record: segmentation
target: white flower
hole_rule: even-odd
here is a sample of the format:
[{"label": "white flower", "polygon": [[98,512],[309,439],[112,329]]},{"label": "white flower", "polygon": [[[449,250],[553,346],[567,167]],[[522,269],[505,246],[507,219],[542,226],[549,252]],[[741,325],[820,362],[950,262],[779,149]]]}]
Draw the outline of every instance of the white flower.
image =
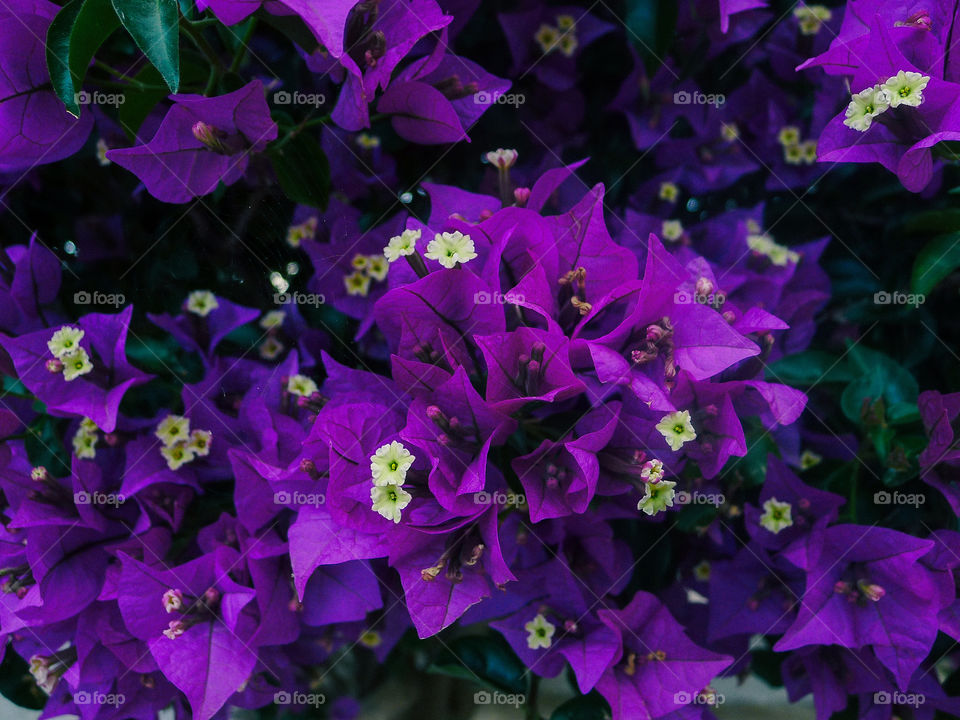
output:
[{"label": "white flower", "polygon": [[408,470],[416,459],[401,442],[394,441],[378,448],[370,458],[370,471],[375,486],[402,485],[405,479]]},{"label": "white flower", "polygon": [[210,451],[210,446],[212,439],[212,432],[198,429],[192,431],[188,444],[188,448],[194,452],[198,456],[204,457],[208,455]]},{"label": "white flower", "polygon": [[47,343],[48,348],[53,356],[61,359],[65,356],[74,352],[80,347],[80,340],[85,336],[85,331],[76,327],[65,325],[55,332]]},{"label": "white flower", "polygon": [[799,144],[801,138],[799,129],[797,126],[787,125],[789,126],[784,126],[778,131],[777,139],[780,144],[785,147]]},{"label": "white flower", "polygon": [[524,625],[524,629],[528,632],[527,643],[529,649],[546,649],[550,647],[552,643],[552,639],[556,631],[555,625],[548,621],[544,615],[538,613],[535,617]]},{"label": "white flower", "polygon": [[111,162],[107,156],[108,149],[110,149],[106,142],[103,138],[99,138],[96,144],[96,157],[99,165],[104,167],[111,165]]},{"label": "white flower", "polygon": [[818,33],[824,22],[829,21],[832,17],[832,13],[829,8],[822,5],[803,5],[794,9],[793,13],[794,17],[798,19],[802,35],[812,35]]},{"label": "white flower", "polygon": [[303,239],[314,239],[318,223],[318,217],[312,216],[299,224],[289,227],[287,232],[286,241],[291,247],[299,247]]},{"label": "white flower", "polygon": [[873,118],[886,111],[890,105],[890,100],[886,92],[877,86],[863,90],[851,96],[851,100],[845,112],[844,125],[861,132],[865,132],[871,127]]},{"label": "white flower", "polygon": [[889,78],[881,87],[885,93],[891,107],[895,108],[901,105],[916,107],[920,105],[924,100],[922,92],[929,82],[931,78],[916,72],[900,70],[895,76]]},{"label": "white flower", "polygon": [[548,53],[555,49],[560,38],[560,31],[555,27],[543,23],[534,34],[534,38],[544,54]]},{"label": "white flower", "polygon": [[219,307],[217,300],[213,293],[207,290],[194,290],[188,296],[186,302],[186,310],[201,317],[205,317],[211,312]]},{"label": "white flower", "polygon": [[285,348],[282,342],[271,336],[268,336],[258,347],[258,353],[260,357],[266,360],[273,360],[281,354]]},{"label": "white flower", "polygon": [[672,507],[675,494],[675,490],[676,482],[662,480],[656,483],[645,483],[645,493],[642,499],[638,502],[637,509],[651,516],[663,511],[668,507]]},{"label": "white flower", "polygon": [[679,188],[674,182],[662,182],[659,187],[658,197],[662,200],[669,202],[675,202],[679,194]]},{"label": "white flower", "polygon": [[358,146],[366,150],[371,150],[380,146],[381,142],[380,137],[363,132],[361,132],[356,136],[355,141]]},{"label": "white flower", "polygon": [[764,514],[760,518],[760,525],[776,535],[782,530],[793,525],[793,522],[791,513],[792,507],[790,503],[778,501],[776,498],[771,498],[763,503]]},{"label": "white flower", "polygon": [[728,123],[724,122],[721,126],[721,137],[728,143],[736,141],[740,136],[739,127],[734,123]]},{"label": "white flower", "polygon": [[169,414],[158,424],[154,434],[166,447],[172,446],[179,442],[187,440],[190,434],[190,422],[188,418],[179,415]]},{"label": "white flower", "polygon": [[98,436],[96,431],[91,432],[81,425],[73,437],[72,442],[74,453],[78,458],[85,459],[94,459],[96,455],[96,447],[98,440]]},{"label": "white flower", "polygon": [[282,310],[273,310],[265,313],[259,322],[260,328],[267,330],[282,326],[286,316],[286,312]]},{"label": "white flower", "polygon": [[173,470],[177,470],[183,465],[192,461],[196,455],[194,451],[185,441],[174,445],[163,447],[160,451],[167,463],[169,469]]},{"label": "white flower", "polygon": [[286,389],[291,394],[304,397],[309,397],[319,391],[317,384],[309,377],[300,374],[296,374],[289,377]]},{"label": "white flower", "polygon": [[389,263],[384,255],[371,255],[366,257],[368,261],[367,268],[367,273],[372,280],[382,281],[386,278],[389,270]]},{"label": "white flower", "polygon": [[652,483],[657,483],[664,477],[664,468],[662,462],[657,459],[652,459],[645,462],[641,469],[641,478]]},{"label": "white flower", "polygon": [[502,170],[508,169],[514,165],[518,157],[518,152],[514,149],[509,149],[499,148],[494,151],[487,152],[485,157],[489,163]]},{"label": "white flower", "polygon": [[371,488],[372,509],[388,520],[399,523],[401,518],[401,511],[412,501],[412,496],[400,487],[396,485],[388,485],[384,486],[375,486]]},{"label": "white flower", "polygon": [[661,433],[672,450],[677,451],[687,442],[696,439],[697,435],[692,425],[689,411],[685,410],[671,413],[664,416],[655,428]]},{"label": "white flower", "polygon": [[384,249],[384,255],[388,261],[392,263],[397,260],[402,256],[412,255],[415,251],[416,242],[421,237],[422,231],[418,229],[408,229],[403,231],[400,235],[392,237]]},{"label": "white flower", "polygon": [[63,376],[66,381],[71,381],[92,371],[93,365],[86,351],[81,346],[77,350],[60,358],[63,365]]},{"label": "white flower", "polygon": [[465,235],[458,231],[451,233],[438,233],[428,244],[425,257],[437,261],[446,268],[453,268],[459,263],[465,263],[477,257],[474,244],[469,235]]},{"label": "white flower", "polygon": [[668,241],[674,242],[678,240],[682,237],[684,230],[682,224],[679,220],[664,220],[662,224],[661,233],[664,239]]},{"label": "white flower", "polygon": [[368,295],[371,282],[370,276],[360,271],[354,271],[354,272],[344,276],[344,283],[347,294],[351,296],[356,296],[365,297]]},{"label": "white flower", "polygon": [[790,262],[797,263],[800,258],[799,254],[785,246],[778,244],[767,233],[754,233],[747,236],[747,244],[751,251],[767,257],[774,265],[784,267]]},{"label": "white flower", "polygon": [[801,454],[800,459],[800,466],[803,471],[819,464],[822,460],[822,456],[809,449],[805,449]]}]

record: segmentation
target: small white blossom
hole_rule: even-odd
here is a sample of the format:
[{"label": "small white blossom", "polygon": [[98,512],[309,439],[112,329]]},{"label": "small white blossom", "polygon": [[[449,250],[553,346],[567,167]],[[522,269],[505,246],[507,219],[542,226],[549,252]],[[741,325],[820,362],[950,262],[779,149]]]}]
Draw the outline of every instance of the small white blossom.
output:
[{"label": "small white blossom", "polygon": [[375,486],[371,488],[372,509],[388,520],[399,523],[401,519],[401,511],[412,501],[412,496],[397,485],[387,485],[385,486]]},{"label": "small white blossom", "polygon": [[672,450],[677,451],[687,442],[696,439],[697,435],[692,425],[689,411],[685,410],[666,414],[655,427],[661,433]]},{"label": "small white blossom", "polygon": [[656,483],[645,483],[645,495],[638,503],[637,508],[648,515],[652,516],[660,512],[665,511],[667,507],[672,507],[675,494],[675,489],[676,483],[671,481],[662,480]]},{"label": "small white blossom", "polygon": [[265,313],[259,322],[260,328],[267,330],[281,327],[286,317],[286,312],[283,310],[273,310]]},{"label": "small white blossom", "polygon": [[305,397],[309,397],[319,392],[317,384],[309,377],[299,374],[293,374],[288,380],[286,389],[290,394]]},{"label": "small white blossom", "polygon": [[683,235],[684,230],[682,224],[679,220],[664,220],[661,229],[661,234],[665,240],[673,242],[678,241]]},{"label": "small white blossom", "polygon": [[487,152],[485,157],[490,164],[500,169],[508,169],[516,163],[518,156],[518,150],[499,148],[494,151]]},{"label": "small white blossom", "polygon": [[179,415],[169,414],[158,424],[154,434],[162,443],[166,447],[172,446],[179,442],[188,440],[190,433],[190,422],[188,418]]},{"label": "small white blossom", "polygon": [[528,632],[527,643],[529,649],[548,649],[552,644],[552,639],[556,631],[556,626],[547,620],[545,616],[538,613],[535,617],[524,625],[524,629]]},{"label": "small white blossom", "polygon": [[436,234],[435,238],[428,243],[427,250],[425,254],[426,258],[436,260],[446,268],[453,268],[459,263],[465,263],[477,257],[473,240],[459,231],[451,233],[444,232]]},{"label": "small white blossom", "polygon": [[776,535],[782,530],[793,525],[792,515],[791,513],[792,507],[790,503],[778,501],[776,498],[771,498],[763,503],[764,512],[760,519],[760,525]]},{"label": "small white blossom", "polygon": [[916,107],[920,105],[924,100],[922,92],[929,82],[931,77],[912,71],[901,71],[895,76],[889,78],[881,87],[886,94],[890,107],[896,108],[901,105]]},{"label": "small white blossom", "polygon": [[55,332],[47,343],[48,348],[53,356],[61,359],[65,356],[74,352],[80,347],[80,340],[85,336],[85,331],[76,327],[65,325]]},{"label": "small white blossom", "polygon": [[370,458],[370,471],[375,486],[402,485],[409,470],[416,458],[401,442],[393,441],[378,448]]},{"label": "small white blossom", "polygon": [[844,125],[861,132],[867,131],[871,126],[874,118],[887,110],[891,104],[887,93],[878,86],[874,86],[863,90],[851,96],[851,100],[845,112]]},{"label": "small white blossom", "polygon": [[174,445],[161,448],[160,452],[166,461],[169,469],[173,470],[177,470],[183,465],[192,461],[196,455],[194,451],[185,441]]},{"label": "small white blossom", "polygon": [[213,293],[207,290],[194,290],[188,296],[186,302],[186,310],[201,317],[205,317],[210,313],[219,307],[218,302]]},{"label": "small white blossom", "polygon": [[66,381],[71,381],[92,371],[94,367],[85,349],[80,346],[77,350],[60,358],[63,365],[63,376]]},{"label": "small white blossom", "polygon": [[422,231],[418,229],[408,229],[403,231],[400,235],[392,237],[384,249],[384,255],[388,261],[392,263],[397,260],[402,256],[412,255],[415,251],[416,243],[421,236]]}]

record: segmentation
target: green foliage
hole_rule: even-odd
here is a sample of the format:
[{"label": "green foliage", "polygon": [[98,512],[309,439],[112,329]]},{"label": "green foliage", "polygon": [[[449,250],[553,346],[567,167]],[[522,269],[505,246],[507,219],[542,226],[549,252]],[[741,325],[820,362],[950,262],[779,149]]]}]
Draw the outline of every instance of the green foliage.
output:
[{"label": "green foliage", "polygon": [[129,33],[143,53],[158,70],[173,93],[179,92],[180,82],[179,23],[180,12],[176,0],[110,0],[123,26]]}]

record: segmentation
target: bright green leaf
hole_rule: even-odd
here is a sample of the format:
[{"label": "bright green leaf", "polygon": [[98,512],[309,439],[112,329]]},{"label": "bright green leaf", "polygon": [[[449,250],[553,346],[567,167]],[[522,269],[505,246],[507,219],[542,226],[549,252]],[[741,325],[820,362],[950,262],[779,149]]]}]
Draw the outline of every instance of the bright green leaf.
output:
[{"label": "bright green leaf", "polygon": [[178,92],[180,81],[179,36],[179,9],[176,0],[111,0],[114,9],[124,27],[130,34],[140,49],[148,59],[160,72],[172,92]]},{"label": "bright green leaf", "polygon": [[119,27],[120,22],[109,0],[72,0],[57,13],[48,30],[46,46],[46,62],[54,90],[72,115],[79,117],[81,109],[77,96],[93,56],[103,43]]}]

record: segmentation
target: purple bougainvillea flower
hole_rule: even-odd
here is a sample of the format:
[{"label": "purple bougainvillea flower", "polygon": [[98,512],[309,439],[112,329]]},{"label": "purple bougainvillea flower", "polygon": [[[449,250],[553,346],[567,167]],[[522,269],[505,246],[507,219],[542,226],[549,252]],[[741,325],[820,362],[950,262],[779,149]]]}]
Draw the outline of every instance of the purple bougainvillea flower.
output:
[{"label": "purple bougainvillea flower", "polygon": [[181,312],[177,315],[147,313],[148,317],[154,324],[170,333],[186,348],[199,353],[206,358],[211,358],[215,348],[230,332],[256,319],[260,312],[256,309],[243,306],[204,290],[192,291],[183,302]]},{"label": "purple bougainvillea flower", "polygon": [[471,60],[448,54],[439,57],[429,56],[412,64],[400,73],[379,101],[377,110],[391,115],[394,128],[404,139],[423,144],[433,144],[468,140],[467,131],[510,88],[510,82],[488,73]]},{"label": "purple bougainvillea flower", "polygon": [[797,618],[773,649],[783,651],[816,644],[835,644],[854,649],[871,646],[882,664],[893,673],[900,688],[905,690],[911,676],[929,652],[936,637],[941,599],[935,573],[919,562],[935,544],[929,540],[922,540],[887,528],[850,525],[838,525],[817,531],[794,544],[783,556],[807,572],[807,581]]},{"label": "purple bougainvillea flower", "polygon": [[960,451],[958,451],[953,423],[960,414],[960,393],[944,394],[934,391],[928,391],[920,394],[918,402],[922,419],[930,440],[928,446],[917,459],[922,469],[921,477],[926,483],[939,490],[950,504],[955,514],[960,514],[960,488],[955,481],[956,469],[960,464]]},{"label": "purple bougainvillea flower", "polygon": [[45,0],[12,0],[0,8],[0,152],[0,172],[25,171],[37,165],[58,161],[76,153],[85,143],[93,124],[93,115],[89,112],[83,113],[79,119],[71,116],[51,88],[46,62],[44,42],[50,23],[59,10],[58,6]]},{"label": "purple bougainvillea flower", "polygon": [[584,385],[576,376],[570,366],[568,342],[563,335],[522,327],[513,332],[475,338],[482,351],[487,367],[486,400],[509,412],[519,408],[529,402],[557,402],[568,399],[582,392]]},{"label": "purple bougainvillea flower", "polygon": [[[523,585],[519,587],[511,586],[512,593],[529,596],[530,601],[507,618],[494,622],[490,625],[501,632],[524,663],[533,673],[546,677],[556,677],[569,662],[582,693],[588,693],[607,669],[620,648],[620,636],[616,631],[598,619],[595,612],[591,612],[592,598],[581,581],[577,579],[563,562],[555,560],[525,573]],[[545,630],[544,637],[538,643],[537,630]]]},{"label": "purple bougainvillea flower", "polygon": [[640,591],[623,610],[602,609],[598,613],[599,619],[620,635],[621,649],[595,687],[611,705],[614,720],[659,718],[692,703],[709,684],[713,678],[730,664],[732,659],[697,646],[686,635],[683,628],[655,595]]},{"label": "purple bougainvillea flower", "polygon": [[532,71],[539,81],[551,89],[558,91],[572,88],[576,82],[576,61],[583,49],[607,33],[614,30],[615,26],[596,17],[582,7],[549,5],[535,2],[524,2],[518,12],[504,13],[498,17],[507,39],[513,61],[512,75],[523,75]]},{"label": "purple bougainvillea flower", "polygon": [[154,197],[166,202],[182,203],[213,192],[221,181],[228,186],[239,180],[245,173],[251,154],[263,151],[268,142],[277,138],[277,125],[271,120],[261,81],[254,80],[241,89],[222,96],[208,98],[200,95],[183,94],[170,96],[173,103],[156,133],[149,142],[134,147],[110,150],[107,154],[108,159],[136,174]]},{"label": "purple bougainvillea flower", "polygon": [[0,274],[0,331],[15,334],[21,334],[37,329],[44,324],[40,319],[41,307],[55,301],[61,282],[61,268],[59,259],[33,233],[28,245],[14,245],[1,250],[0,266],[8,271]]},{"label": "purple bougainvillea flower", "polygon": [[[40,330],[14,338],[0,337],[0,343],[12,359],[18,376],[25,386],[55,414],[89,417],[103,432],[112,432],[116,426],[119,407],[123,395],[129,388],[145,383],[151,376],[131,366],[126,358],[125,345],[133,308],[128,305],[121,313],[113,315],[93,313],[84,316],[74,325],[65,326],[75,338],[82,331],[82,337],[76,341],[81,350],[63,354],[60,360],[55,358],[49,346],[55,333],[63,330]],[[77,375],[73,363],[82,364]]]},{"label": "purple bougainvillea flower", "polygon": [[492,447],[502,443],[516,429],[516,421],[481,398],[472,385],[464,368],[459,366],[452,376],[431,394],[415,398],[409,406],[406,425],[400,433],[403,439],[422,449],[430,467],[429,482],[431,491],[441,505],[453,511],[462,496],[471,496],[467,501],[470,505],[473,495],[486,490],[488,456]]},{"label": "purple bougainvillea flower", "polygon": [[[369,126],[368,107],[378,89],[387,90],[393,71],[422,38],[447,26],[454,18],[445,14],[435,0],[384,0],[374,3],[359,3],[353,9],[347,28],[344,53],[338,58],[348,74],[332,116],[334,121],[345,129],[354,131]],[[380,111],[391,112],[383,108],[381,100]]]}]

